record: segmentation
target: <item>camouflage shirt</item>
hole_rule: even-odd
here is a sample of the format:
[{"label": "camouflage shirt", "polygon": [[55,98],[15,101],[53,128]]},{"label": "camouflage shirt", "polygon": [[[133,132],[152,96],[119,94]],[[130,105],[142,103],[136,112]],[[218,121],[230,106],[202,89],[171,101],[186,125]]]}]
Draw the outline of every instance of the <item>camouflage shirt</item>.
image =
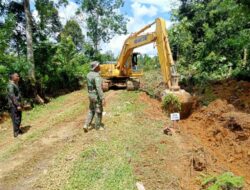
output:
[{"label": "camouflage shirt", "polygon": [[87,75],[87,83],[89,95],[92,98],[94,98],[98,100],[99,101],[104,99],[104,96],[102,88],[102,79],[98,72],[90,71]]},{"label": "camouflage shirt", "polygon": [[21,106],[21,95],[18,85],[11,81],[10,81],[7,87],[8,95],[7,97],[9,106],[17,106],[15,107]]}]

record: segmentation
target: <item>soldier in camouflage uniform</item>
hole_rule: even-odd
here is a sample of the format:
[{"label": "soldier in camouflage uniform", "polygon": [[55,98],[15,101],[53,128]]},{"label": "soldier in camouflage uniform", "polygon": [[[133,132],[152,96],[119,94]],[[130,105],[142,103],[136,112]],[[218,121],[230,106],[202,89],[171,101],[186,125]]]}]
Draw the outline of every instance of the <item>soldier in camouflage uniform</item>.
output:
[{"label": "soldier in camouflage uniform", "polygon": [[104,96],[102,88],[102,79],[100,75],[99,76],[100,66],[99,62],[95,61],[91,63],[91,71],[88,73],[87,78],[87,82],[89,97],[89,102],[90,100],[89,107],[89,112],[87,117],[83,128],[85,132],[89,132],[87,131],[91,128],[90,126],[95,115],[95,128],[98,129],[103,130],[102,122],[102,118],[103,106],[105,103]]},{"label": "soldier in camouflage uniform", "polygon": [[8,92],[8,98],[7,96],[8,101],[9,109],[13,125],[14,137],[16,137],[20,134],[22,134],[22,132],[20,128],[22,117],[21,98],[21,94],[18,85],[19,79],[19,75],[16,73],[10,75],[10,80],[7,88]]}]

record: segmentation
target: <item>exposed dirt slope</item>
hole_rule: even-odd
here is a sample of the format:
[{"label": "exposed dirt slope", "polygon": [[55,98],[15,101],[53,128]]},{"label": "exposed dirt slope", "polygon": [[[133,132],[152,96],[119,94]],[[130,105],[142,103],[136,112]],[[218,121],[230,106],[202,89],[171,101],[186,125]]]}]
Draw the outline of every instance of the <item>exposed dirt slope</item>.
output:
[{"label": "exposed dirt slope", "polygon": [[[250,169],[249,165],[250,161],[250,108],[250,82],[244,81],[229,80],[227,80],[214,82],[208,85],[204,90],[200,89],[194,89],[195,94],[201,95],[197,97],[198,102],[203,102],[208,103],[213,100],[207,107],[197,108],[199,105],[195,105],[196,109],[189,118],[180,122],[181,139],[185,142],[184,146],[188,151],[191,167],[190,175],[191,174],[198,177],[202,173],[221,173],[227,171],[231,171],[238,175],[246,177],[246,187],[248,190],[250,183]],[[143,80],[143,90],[150,94],[152,96],[158,98],[159,90],[163,90],[159,79],[157,80],[152,79],[156,76],[156,72],[151,74],[147,73],[146,77],[149,77],[148,83]],[[196,183],[191,178],[191,183]]]},{"label": "exposed dirt slope", "polygon": [[218,98],[226,100],[231,104],[232,104],[239,110],[250,113],[250,82],[246,81],[226,80],[224,81],[217,82],[213,84],[212,83],[212,88],[214,95]]},{"label": "exposed dirt slope", "polygon": [[250,176],[250,164],[250,137],[250,114],[245,113],[237,111],[232,104],[228,104],[226,100],[217,99],[208,105],[208,107],[203,107],[195,112],[186,120],[180,122],[181,127],[184,129],[186,135],[194,136],[192,137],[198,141],[197,146],[203,147],[207,152],[210,159],[207,159],[208,164],[210,164],[210,169],[218,172],[223,170],[227,171],[231,171],[240,176],[244,176],[249,184]]}]

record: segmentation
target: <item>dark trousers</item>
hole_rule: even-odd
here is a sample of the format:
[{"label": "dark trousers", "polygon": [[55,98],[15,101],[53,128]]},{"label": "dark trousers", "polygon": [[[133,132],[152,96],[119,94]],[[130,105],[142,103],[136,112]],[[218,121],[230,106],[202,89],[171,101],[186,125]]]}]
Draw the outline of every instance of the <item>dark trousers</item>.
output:
[{"label": "dark trousers", "polygon": [[22,112],[17,110],[17,107],[15,106],[11,106],[10,109],[10,113],[13,125],[13,131],[15,132],[19,132],[22,118]]}]

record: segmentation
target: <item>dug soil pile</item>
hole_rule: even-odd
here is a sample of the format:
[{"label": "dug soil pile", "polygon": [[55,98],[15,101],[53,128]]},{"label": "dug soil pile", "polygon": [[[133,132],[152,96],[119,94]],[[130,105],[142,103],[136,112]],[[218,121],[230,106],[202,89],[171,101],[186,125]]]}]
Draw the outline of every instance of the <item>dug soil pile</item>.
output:
[{"label": "dug soil pile", "polygon": [[[237,109],[245,112],[250,113],[250,82],[246,81],[240,81],[229,79],[225,80],[212,82],[212,83],[208,85],[211,90],[211,93],[215,99],[224,99],[228,101],[229,103],[234,105]],[[197,90],[193,90],[196,92],[197,94]]]},{"label": "dug soil pile", "polygon": [[210,161],[208,161],[212,171],[216,172],[231,171],[238,175],[245,177],[246,182],[249,186],[250,182],[250,137],[250,114],[238,111],[237,111],[235,107],[226,100],[217,99],[209,104],[207,107],[203,107],[194,112],[188,119],[180,121],[180,125],[185,134],[189,135],[193,137],[199,142],[201,146],[205,148],[207,152],[211,157]]}]

